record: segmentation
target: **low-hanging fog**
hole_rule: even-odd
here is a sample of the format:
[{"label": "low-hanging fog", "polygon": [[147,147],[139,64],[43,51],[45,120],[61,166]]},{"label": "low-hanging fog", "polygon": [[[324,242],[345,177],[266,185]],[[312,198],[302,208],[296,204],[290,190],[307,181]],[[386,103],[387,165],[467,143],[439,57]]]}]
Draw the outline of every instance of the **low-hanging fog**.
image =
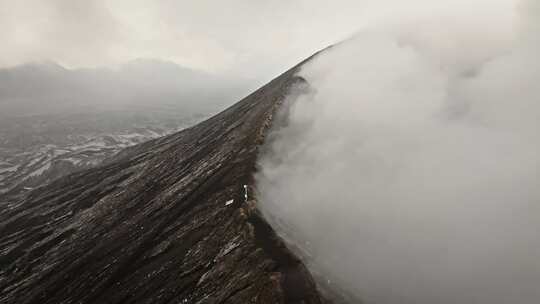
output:
[{"label": "low-hanging fog", "polygon": [[322,275],[325,281],[348,290],[368,303],[411,304],[442,303],[534,304],[540,300],[540,88],[540,1],[519,2],[515,11],[507,11],[499,18],[457,10],[423,18],[402,18],[409,20],[362,31],[352,38],[322,53],[302,68],[300,75],[307,83],[291,93],[287,104],[268,139],[257,179],[261,208],[286,239],[300,247],[311,270]]}]

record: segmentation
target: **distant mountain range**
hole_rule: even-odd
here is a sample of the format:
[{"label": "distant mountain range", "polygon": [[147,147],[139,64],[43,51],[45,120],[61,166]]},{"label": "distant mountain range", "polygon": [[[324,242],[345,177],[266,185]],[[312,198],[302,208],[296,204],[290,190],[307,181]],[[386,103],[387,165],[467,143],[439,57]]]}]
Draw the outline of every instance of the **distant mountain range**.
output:
[{"label": "distant mountain range", "polygon": [[182,67],[170,62],[145,59],[138,59],[114,68],[101,68],[67,69],[55,63],[34,63],[8,68],[0,69],[0,117],[77,113],[98,112],[127,109],[140,111],[156,109],[156,107],[178,109],[188,112],[209,109],[223,108],[248,93],[251,88],[245,79],[225,78]]}]

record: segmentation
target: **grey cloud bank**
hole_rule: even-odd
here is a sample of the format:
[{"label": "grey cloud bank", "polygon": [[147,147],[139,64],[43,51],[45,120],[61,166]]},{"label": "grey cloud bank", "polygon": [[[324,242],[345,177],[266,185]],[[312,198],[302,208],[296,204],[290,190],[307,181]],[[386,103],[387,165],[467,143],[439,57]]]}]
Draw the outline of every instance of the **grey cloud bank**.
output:
[{"label": "grey cloud bank", "polygon": [[540,300],[540,188],[540,89],[537,84],[540,74],[538,32],[540,6],[537,1],[524,1],[518,7],[519,16],[509,11],[504,23],[494,24],[492,18],[458,10],[439,18],[432,16],[425,21],[415,18],[398,25],[374,27],[327,51],[303,68],[300,74],[308,83],[290,96],[290,106],[281,114],[282,120],[270,136],[257,179],[262,209],[285,238],[299,246],[312,270],[344,287],[368,303],[486,303],[495,304],[514,303],[533,304]]}]

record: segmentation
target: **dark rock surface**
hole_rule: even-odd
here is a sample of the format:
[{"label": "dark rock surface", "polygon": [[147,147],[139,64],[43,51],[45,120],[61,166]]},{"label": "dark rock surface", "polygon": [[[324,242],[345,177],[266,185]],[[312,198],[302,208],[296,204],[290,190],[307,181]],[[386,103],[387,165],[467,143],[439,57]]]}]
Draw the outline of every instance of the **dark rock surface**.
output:
[{"label": "dark rock surface", "polygon": [[[298,258],[292,254],[256,210],[256,198],[252,196],[253,178],[258,149],[277,109],[293,84],[302,80],[295,76],[295,67],[225,111],[204,122],[178,133],[129,148],[103,166],[67,176],[31,192],[20,202],[0,206],[0,304],[80,303],[323,303],[310,274]],[[247,185],[248,198],[246,201],[244,185]]]}]

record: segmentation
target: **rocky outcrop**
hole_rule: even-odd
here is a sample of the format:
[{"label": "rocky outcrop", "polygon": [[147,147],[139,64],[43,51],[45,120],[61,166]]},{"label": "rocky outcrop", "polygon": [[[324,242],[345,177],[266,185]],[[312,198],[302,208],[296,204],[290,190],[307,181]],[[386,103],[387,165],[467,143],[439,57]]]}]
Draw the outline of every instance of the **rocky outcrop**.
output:
[{"label": "rocky outcrop", "polygon": [[79,303],[323,303],[309,272],[300,260],[293,255],[257,211],[257,199],[253,195],[253,176],[259,147],[277,109],[292,86],[302,80],[295,76],[296,67],[287,72],[233,106],[212,118],[184,131],[127,149],[110,162],[100,167],[72,174],[31,192],[21,201],[4,206],[0,212],[0,302],[8,304]]}]

